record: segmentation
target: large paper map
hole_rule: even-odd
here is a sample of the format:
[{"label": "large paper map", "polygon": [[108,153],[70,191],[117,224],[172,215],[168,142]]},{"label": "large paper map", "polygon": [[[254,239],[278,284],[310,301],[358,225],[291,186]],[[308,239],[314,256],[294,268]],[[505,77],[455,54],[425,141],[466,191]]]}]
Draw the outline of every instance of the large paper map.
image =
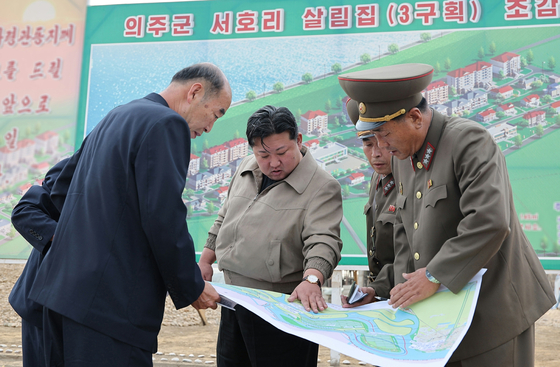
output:
[{"label": "large paper map", "polygon": [[429,367],[444,366],[466,333],[471,323],[479,293],[483,270],[456,295],[443,286],[432,297],[413,305],[408,310],[394,309],[384,301],[350,309],[344,309],[336,305],[330,304],[328,309],[317,314],[305,311],[299,302],[288,303],[286,294],[222,284],[213,284],[219,293],[253,312],[280,329],[335,350],[343,354],[374,365],[395,367],[420,365]]}]

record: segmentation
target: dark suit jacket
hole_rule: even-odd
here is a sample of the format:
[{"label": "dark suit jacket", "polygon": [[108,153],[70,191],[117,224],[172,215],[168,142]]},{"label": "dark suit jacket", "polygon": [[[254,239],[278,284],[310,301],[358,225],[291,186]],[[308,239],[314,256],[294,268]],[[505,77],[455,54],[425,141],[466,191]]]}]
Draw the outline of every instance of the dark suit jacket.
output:
[{"label": "dark suit jacket", "polygon": [[50,246],[50,241],[55,232],[60,213],[51,201],[50,194],[53,184],[68,160],[64,159],[49,170],[44,179],[42,186],[34,185],[23,196],[12,212],[11,220],[14,227],[33,247],[23,272],[13,287],[9,297],[9,302],[17,313],[25,320],[37,327],[42,328],[43,306],[33,301],[28,298],[30,290],[44,256]]},{"label": "dark suit jacket", "polygon": [[113,109],[88,136],[62,172],[54,186],[51,197],[57,207],[63,207],[52,245],[43,262],[31,291],[31,298],[50,309],[109,336],[140,348],[152,350],[156,342],[162,319],[167,291],[177,308],[186,307],[198,298],[205,286],[196,262],[193,243],[186,224],[186,208],[181,198],[185,183],[190,157],[190,131],[186,121],[169,107],[160,95],[153,93],[145,97]]}]

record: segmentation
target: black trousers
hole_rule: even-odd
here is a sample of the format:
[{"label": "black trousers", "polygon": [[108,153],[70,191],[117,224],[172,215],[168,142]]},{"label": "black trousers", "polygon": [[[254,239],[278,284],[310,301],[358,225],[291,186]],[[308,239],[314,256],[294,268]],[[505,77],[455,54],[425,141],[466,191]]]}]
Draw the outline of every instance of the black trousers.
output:
[{"label": "black trousers", "polygon": [[283,332],[243,307],[237,304],[234,311],[222,307],[217,346],[217,367],[306,367],[317,366],[318,350],[318,345],[302,338]]},{"label": "black trousers", "polygon": [[151,352],[142,349],[112,338],[104,334],[76,322],[51,310],[44,308],[43,324],[45,347],[45,359],[47,367],[153,367]]},{"label": "black trousers", "polygon": [[31,323],[23,319],[22,320],[22,353],[23,367],[42,367],[46,366],[44,357],[43,340],[43,329],[38,327]]}]

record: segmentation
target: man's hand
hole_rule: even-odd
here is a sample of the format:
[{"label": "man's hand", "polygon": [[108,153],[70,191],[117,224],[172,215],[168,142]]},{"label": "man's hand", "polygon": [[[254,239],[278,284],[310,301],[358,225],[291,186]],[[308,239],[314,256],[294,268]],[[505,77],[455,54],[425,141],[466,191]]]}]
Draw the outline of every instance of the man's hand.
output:
[{"label": "man's hand", "polygon": [[379,301],[375,298],[375,291],[373,288],[369,287],[360,287],[360,292],[368,294],[363,299],[358,302],[351,304],[348,303],[348,298],[347,296],[341,295],[341,299],[342,307],[345,308],[351,308],[371,303]]},{"label": "man's hand", "polygon": [[419,269],[412,273],[403,273],[403,276],[406,280],[406,282],[397,285],[391,290],[390,294],[391,296],[388,304],[395,308],[406,308],[413,304],[429,297],[437,291],[440,285],[429,281],[426,276],[426,267]]},{"label": "man's hand", "polygon": [[217,302],[220,302],[221,298],[213,286],[209,283],[205,281],[205,286],[203,291],[197,300],[192,303],[192,305],[196,310],[209,308],[216,309],[217,307]]},{"label": "man's hand", "polygon": [[207,281],[212,281],[213,271],[212,265],[216,260],[216,256],[214,251],[208,248],[204,248],[198,263],[203,279]]},{"label": "man's hand", "polygon": [[313,310],[314,314],[324,310],[328,307],[326,302],[323,298],[321,288],[316,284],[312,284],[306,281],[302,281],[294,290],[288,299],[289,303],[299,299],[307,312]]}]

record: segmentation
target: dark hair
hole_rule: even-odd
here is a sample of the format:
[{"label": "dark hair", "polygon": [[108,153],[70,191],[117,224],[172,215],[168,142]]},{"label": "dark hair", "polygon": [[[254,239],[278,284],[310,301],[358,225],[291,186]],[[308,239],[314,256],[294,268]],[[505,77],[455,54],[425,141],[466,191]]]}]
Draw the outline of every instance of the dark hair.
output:
[{"label": "dark hair", "polygon": [[287,131],[289,132],[291,140],[295,140],[298,130],[295,118],[288,108],[284,107],[276,107],[268,105],[261,108],[251,115],[248,120],[246,133],[248,142],[251,147],[253,147],[255,143],[255,138],[260,138],[264,148],[265,146],[263,139],[274,134],[278,134]]},{"label": "dark hair", "polygon": [[223,74],[218,67],[210,63],[200,63],[192,65],[181,70],[174,75],[171,82],[177,82],[182,83],[191,80],[198,79],[202,79],[207,82],[206,91],[204,98],[208,98],[217,94],[224,88],[225,83]]},{"label": "dark hair", "polygon": [[[423,96],[421,100],[415,107],[410,108],[417,108],[421,111],[419,112],[425,113],[428,109],[428,105],[427,101]],[[392,120],[392,121],[399,122],[405,119],[405,115],[402,115],[398,117]]]}]

